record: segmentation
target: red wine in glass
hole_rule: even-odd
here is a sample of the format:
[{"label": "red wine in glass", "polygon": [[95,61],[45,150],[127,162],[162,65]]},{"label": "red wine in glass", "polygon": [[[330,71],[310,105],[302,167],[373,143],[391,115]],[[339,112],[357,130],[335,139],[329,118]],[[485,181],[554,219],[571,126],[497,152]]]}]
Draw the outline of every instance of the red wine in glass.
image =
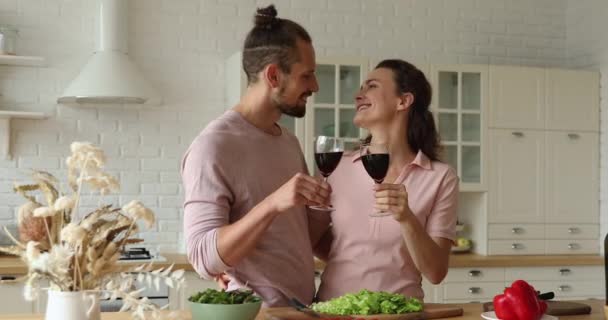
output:
[{"label": "red wine in glass", "polygon": [[335,152],[315,153],[315,161],[320,172],[323,177],[325,178],[329,177],[334,170],[335,170],[339,163],[343,154],[343,151],[339,151]]},{"label": "red wine in glass", "polygon": [[[337,167],[342,157],[344,150],[344,143],[342,139],[324,136],[320,136],[315,139],[315,162],[321,174],[324,178],[324,181],[327,182],[327,179]],[[330,206],[311,206],[311,208],[323,211],[333,211],[334,209]]]},{"label": "red wine in glass", "polygon": [[[363,144],[360,150],[362,163],[366,171],[376,184],[379,184],[383,182],[388,171],[390,159],[387,146],[387,145],[370,143],[368,144]],[[373,217],[389,216],[392,213],[385,211],[374,211],[369,215]]]},{"label": "red wine in glass", "polygon": [[387,173],[389,165],[389,154],[367,154],[362,156],[362,161],[365,169],[372,179],[378,184],[382,183]]}]

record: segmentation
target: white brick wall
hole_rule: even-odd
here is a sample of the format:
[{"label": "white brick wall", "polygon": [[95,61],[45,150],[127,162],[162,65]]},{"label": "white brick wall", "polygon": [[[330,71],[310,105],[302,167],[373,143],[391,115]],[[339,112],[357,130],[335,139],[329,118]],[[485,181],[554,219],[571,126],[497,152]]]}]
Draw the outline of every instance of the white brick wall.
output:
[{"label": "white brick wall", "polygon": [[608,2],[601,0],[585,0],[568,2],[567,13],[567,22],[568,28],[567,37],[569,61],[573,67],[587,68],[601,71],[601,82],[600,139],[600,203],[601,243],[603,248],[603,238],[608,232],[608,163],[606,159],[608,155],[608,78],[608,43],[606,40],[605,31],[608,26],[608,20],[604,19],[608,16]]},{"label": "white brick wall", "polygon": [[[17,109],[48,111],[53,117],[44,121],[14,121],[12,142],[15,159],[0,162],[0,223],[9,222],[21,200],[7,188],[23,169],[33,167],[60,172],[71,141],[84,139],[103,144],[109,154],[108,166],[121,177],[125,190],[119,197],[109,198],[123,204],[137,197],[157,211],[159,222],[158,231],[145,234],[146,240],[163,248],[181,248],[181,192],[178,170],[181,156],[198,131],[227,108],[223,101],[224,59],[240,48],[244,37],[250,27],[254,7],[269,4],[271,0],[131,0],[129,50],[133,60],[163,95],[165,104],[159,107],[90,105],[79,108],[56,105],[54,101],[87,60],[95,46],[95,0],[1,0],[0,6],[1,23],[18,25],[21,33],[17,50],[19,54],[45,56],[50,64],[47,68],[23,68],[0,66],[0,106]],[[416,63],[490,63],[547,66],[563,66],[566,58],[567,0],[275,0],[280,16],[295,19],[310,31],[319,55],[364,55],[375,61],[389,57],[400,57]]]}]

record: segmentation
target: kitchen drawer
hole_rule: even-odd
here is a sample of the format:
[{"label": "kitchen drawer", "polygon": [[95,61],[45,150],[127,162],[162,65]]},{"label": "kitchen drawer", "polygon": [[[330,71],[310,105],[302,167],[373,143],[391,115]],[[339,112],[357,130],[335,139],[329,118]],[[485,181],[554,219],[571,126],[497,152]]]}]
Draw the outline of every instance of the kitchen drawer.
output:
[{"label": "kitchen drawer", "polygon": [[546,240],[546,253],[549,254],[599,254],[599,244],[597,240],[579,240],[574,239],[570,240]]},{"label": "kitchen drawer", "polygon": [[509,239],[507,240],[516,239],[545,239],[545,229],[544,225],[540,224],[489,224],[488,235],[488,239]]},{"label": "kitchen drawer", "polygon": [[519,279],[545,281],[549,280],[562,281],[585,280],[598,280],[598,276],[603,278],[603,268],[600,266],[566,266],[562,267],[518,267],[506,268],[505,275],[506,282],[511,282]]},{"label": "kitchen drawer", "polygon": [[599,225],[595,224],[546,224],[546,239],[598,239],[599,235]]},{"label": "kitchen drawer", "polygon": [[495,295],[504,291],[505,286],[503,281],[499,282],[490,282],[468,283],[446,283],[443,285],[444,293],[444,300],[451,300],[455,299],[472,301],[486,299],[492,299]]},{"label": "kitchen drawer", "polygon": [[504,281],[505,277],[505,268],[450,268],[446,277],[443,283],[458,282],[476,282],[483,281],[481,282],[496,281]]},{"label": "kitchen drawer", "polygon": [[558,298],[585,297],[587,298],[603,297],[604,281],[587,281],[530,281],[529,283],[537,290],[543,292],[554,292],[557,299]]},{"label": "kitchen drawer", "polygon": [[488,251],[490,255],[536,255],[545,254],[545,240],[488,240]]}]

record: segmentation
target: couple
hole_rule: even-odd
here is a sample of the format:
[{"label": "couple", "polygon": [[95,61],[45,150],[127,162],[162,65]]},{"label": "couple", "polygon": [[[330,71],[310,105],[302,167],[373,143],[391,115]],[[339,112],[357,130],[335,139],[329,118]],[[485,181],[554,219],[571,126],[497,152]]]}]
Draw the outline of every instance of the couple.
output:
[{"label": "couple", "polygon": [[[375,186],[356,155],[345,155],[327,183],[308,175],[304,159],[297,138],[276,123],[282,115],[304,117],[307,98],[319,90],[315,74],[315,54],[310,36],[304,28],[290,20],[278,18],[274,5],[256,11],[255,25],[246,38],[243,51],[243,67],[248,79],[248,89],[238,104],[207,126],[195,139],[184,156],[181,169],[185,193],[184,226],[188,257],[198,274],[207,279],[227,277],[229,291],[246,285],[261,296],[266,306],[286,306],[292,296],[309,305],[315,296],[321,301],[363,289],[387,291],[422,298],[421,276],[438,284],[447,274],[449,253],[455,234],[458,178],[452,169],[438,161],[439,140],[429,108],[431,88],[423,73],[410,64],[400,60],[384,60],[370,73],[356,96],[357,111],[353,123],[370,131],[368,142],[386,144],[389,150],[390,162],[385,184]],[[313,253],[327,262],[319,292],[315,294]],[[330,198],[335,210],[331,213],[311,210],[308,206],[329,204]],[[392,217],[368,217],[374,208],[392,212]]]}]

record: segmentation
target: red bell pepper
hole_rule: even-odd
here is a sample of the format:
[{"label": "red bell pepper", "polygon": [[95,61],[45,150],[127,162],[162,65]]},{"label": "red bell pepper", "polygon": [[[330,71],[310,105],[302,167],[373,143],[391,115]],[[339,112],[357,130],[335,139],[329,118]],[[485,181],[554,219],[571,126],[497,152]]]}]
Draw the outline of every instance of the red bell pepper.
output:
[{"label": "red bell pepper", "polygon": [[493,300],[493,304],[495,311],[497,317],[502,320],[539,320],[545,312],[547,308],[547,304],[543,301],[537,298],[537,294],[534,288],[526,282],[522,280],[516,280],[512,285],[504,290],[504,294],[496,295]]}]

